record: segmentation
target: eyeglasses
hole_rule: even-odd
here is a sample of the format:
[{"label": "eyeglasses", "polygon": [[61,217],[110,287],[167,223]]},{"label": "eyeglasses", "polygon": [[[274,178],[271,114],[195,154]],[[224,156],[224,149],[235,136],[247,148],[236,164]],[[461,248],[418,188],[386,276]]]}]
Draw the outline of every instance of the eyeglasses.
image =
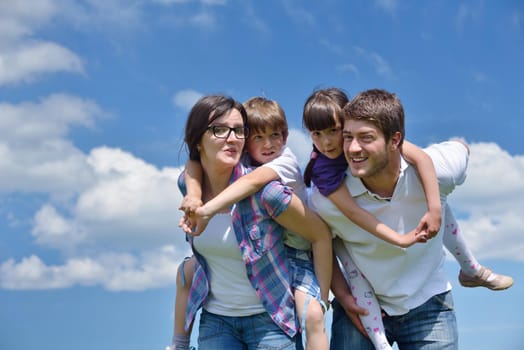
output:
[{"label": "eyeglasses", "polygon": [[246,127],[234,127],[232,128],[227,126],[221,125],[210,125],[212,126],[208,126],[207,130],[211,130],[214,136],[218,138],[225,139],[227,139],[230,135],[233,130],[234,133],[236,138],[239,139],[245,139],[247,138],[249,133],[249,129]]}]

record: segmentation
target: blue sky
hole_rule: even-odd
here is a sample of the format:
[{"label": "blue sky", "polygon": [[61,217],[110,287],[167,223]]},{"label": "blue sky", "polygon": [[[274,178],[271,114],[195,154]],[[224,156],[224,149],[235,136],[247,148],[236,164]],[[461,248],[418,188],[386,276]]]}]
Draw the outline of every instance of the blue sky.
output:
[{"label": "blue sky", "polygon": [[100,0],[1,0],[0,5],[0,349],[162,349],[170,342],[176,266],[188,250],[178,226],[180,196],[175,181],[186,158],[181,146],[183,124],[193,102],[204,93],[226,93],[242,101],[259,94],[279,101],[286,111],[291,129],[289,144],[304,165],[310,150],[309,140],[300,123],[304,100],[317,87],[341,86],[351,96],[362,90],[379,87],[399,94],[407,115],[407,139],[421,146],[461,135],[471,144],[472,154],[466,183],[458,188],[449,199],[473,252],[482,263],[516,278],[514,287],[501,293],[457,286],[458,265],[450,259],[446,266],[454,291],[462,349],[514,348],[523,341],[524,215],[524,146],[522,139],[524,108],[524,8],[519,1],[356,1]]}]

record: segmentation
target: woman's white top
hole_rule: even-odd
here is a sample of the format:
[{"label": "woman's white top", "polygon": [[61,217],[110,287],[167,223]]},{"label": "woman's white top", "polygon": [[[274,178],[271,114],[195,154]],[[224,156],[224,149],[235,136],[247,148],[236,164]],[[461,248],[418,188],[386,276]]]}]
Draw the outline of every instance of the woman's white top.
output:
[{"label": "woman's white top", "polygon": [[210,293],[204,308],[208,312],[220,315],[237,317],[258,314],[266,311],[247,277],[245,265],[241,257],[240,249],[232,225],[232,218],[230,213],[219,213],[210,220],[205,231],[199,236],[194,238],[194,247],[206,260],[209,269],[208,274],[210,286]]}]

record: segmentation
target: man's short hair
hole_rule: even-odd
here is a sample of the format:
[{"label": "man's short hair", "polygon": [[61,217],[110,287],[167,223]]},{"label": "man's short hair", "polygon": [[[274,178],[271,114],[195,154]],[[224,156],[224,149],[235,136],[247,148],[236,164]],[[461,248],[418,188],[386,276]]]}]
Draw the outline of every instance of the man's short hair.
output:
[{"label": "man's short hair", "polygon": [[384,135],[386,142],[390,140],[393,135],[397,132],[401,132],[401,138],[399,146],[402,145],[405,133],[404,111],[401,102],[396,95],[385,90],[377,89],[371,89],[357,94],[344,108],[344,120],[356,120],[368,122],[376,126]]}]

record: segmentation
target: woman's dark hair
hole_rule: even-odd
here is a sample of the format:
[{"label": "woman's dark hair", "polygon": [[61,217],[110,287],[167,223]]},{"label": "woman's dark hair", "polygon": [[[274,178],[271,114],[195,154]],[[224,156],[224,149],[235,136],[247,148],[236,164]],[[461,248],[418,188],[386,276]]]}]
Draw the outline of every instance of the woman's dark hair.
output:
[{"label": "woman's dark hair", "polygon": [[[303,126],[310,131],[327,129],[336,127],[337,121],[343,124],[343,108],[349,101],[345,92],[339,88],[331,87],[331,88],[316,90],[308,98],[304,106],[303,117]],[[312,153],[310,160],[306,166],[304,172],[304,181],[307,187],[311,186],[312,171],[316,158]],[[318,155],[318,149],[313,145],[313,152]]]},{"label": "woman's dark hair", "polygon": [[241,115],[243,120],[244,126],[248,127],[246,111],[241,103],[226,95],[207,95],[198,100],[192,108],[189,114],[186,122],[184,139],[189,155],[189,159],[192,160],[200,161],[200,154],[198,148],[203,135],[207,130],[208,126],[215,120],[226,114],[233,109],[237,109]]}]

